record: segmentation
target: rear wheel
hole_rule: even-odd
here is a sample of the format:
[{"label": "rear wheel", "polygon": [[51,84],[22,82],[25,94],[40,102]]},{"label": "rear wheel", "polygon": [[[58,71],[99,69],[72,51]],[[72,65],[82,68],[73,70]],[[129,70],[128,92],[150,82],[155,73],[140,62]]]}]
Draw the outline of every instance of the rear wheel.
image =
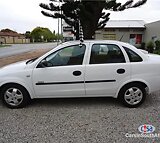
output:
[{"label": "rear wheel", "polygon": [[119,94],[119,98],[124,105],[131,108],[134,108],[139,106],[145,101],[146,95],[145,87],[143,85],[134,83],[133,84],[129,84],[125,86],[120,90]]},{"label": "rear wheel", "polygon": [[14,108],[21,108],[27,105],[30,100],[30,97],[26,89],[23,87],[19,85],[15,84],[8,84],[10,85],[5,85],[7,86],[3,87],[1,94],[2,96],[2,100],[4,104],[8,107],[13,109]]}]

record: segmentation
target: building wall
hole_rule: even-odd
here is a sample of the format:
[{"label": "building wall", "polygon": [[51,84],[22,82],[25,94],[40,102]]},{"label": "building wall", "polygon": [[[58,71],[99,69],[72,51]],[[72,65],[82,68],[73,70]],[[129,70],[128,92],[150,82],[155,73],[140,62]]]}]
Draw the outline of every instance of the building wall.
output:
[{"label": "building wall", "polygon": [[131,34],[138,35],[138,34],[142,35],[142,43],[144,40],[144,30],[146,29],[104,29],[102,30],[96,31],[95,38],[95,39],[108,40],[116,40],[120,41],[120,40],[124,42],[130,43],[130,40]]},{"label": "building wall", "polygon": [[4,44],[19,44],[26,43],[30,43],[30,39],[28,39],[21,37],[16,37],[8,36],[4,36],[2,37],[1,35],[0,40],[0,44],[2,42]]},{"label": "building wall", "polygon": [[145,42],[150,42],[148,41],[154,40],[152,41],[160,40],[160,21],[155,22],[144,25],[146,26],[145,37]]},{"label": "building wall", "polygon": [[30,39],[25,39],[26,43],[30,43],[31,42]]},{"label": "building wall", "polygon": [[14,38],[14,42],[19,44],[23,43],[23,38],[15,37]]},{"label": "building wall", "polygon": [[7,44],[15,43],[14,42],[14,38],[10,36],[5,36],[6,45]]},{"label": "building wall", "polygon": [[5,40],[5,38],[1,36],[0,39],[0,45],[2,43],[6,43]]}]

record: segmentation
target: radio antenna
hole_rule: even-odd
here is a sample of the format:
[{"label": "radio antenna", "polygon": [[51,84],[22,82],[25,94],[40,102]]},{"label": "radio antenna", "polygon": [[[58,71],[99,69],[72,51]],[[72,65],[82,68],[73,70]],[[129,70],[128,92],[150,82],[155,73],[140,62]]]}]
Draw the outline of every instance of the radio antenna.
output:
[{"label": "radio antenna", "polygon": [[84,41],[83,30],[80,19],[79,12],[80,14],[80,9],[79,8],[75,10],[78,20],[77,23],[78,21],[78,25],[79,31],[78,29],[79,33],[78,32],[79,35],[80,45],[81,47]]},{"label": "radio antenna", "polygon": [[84,41],[83,31],[80,20],[79,21],[79,35],[80,45],[81,47]]}]

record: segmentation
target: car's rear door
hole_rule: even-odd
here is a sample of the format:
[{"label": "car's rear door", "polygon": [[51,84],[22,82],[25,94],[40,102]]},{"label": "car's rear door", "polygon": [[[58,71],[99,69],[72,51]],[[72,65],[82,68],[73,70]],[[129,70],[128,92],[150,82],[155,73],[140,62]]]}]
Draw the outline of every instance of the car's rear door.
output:
[{"label": "car's rear door", "polygon": [[[85,58],[86,44],[81,47],[78,45],[71,45],[52,53],[43,59],[39,64],[33,71],[33,84],[36,96],[40,98],[47,97],[72,97],[81,96],[85,95],[84,80],[84,75],[85,67],[83,64],[84,56]],[[43,60],[47,61],[49,65],[45,67],[41,66]]]},{"label": "car's rear door", "polygon": [[97,44],[91,44],[90,51],[90,58],[88,63],[90,63],[86,65],[85,79],[86,95],[89,96],[115,96],[118,88],[121,84],[130,79],[131,71],[130,63],[126,61],[126,54],[123,48],[115,44],[99,43],[95,43]]}]

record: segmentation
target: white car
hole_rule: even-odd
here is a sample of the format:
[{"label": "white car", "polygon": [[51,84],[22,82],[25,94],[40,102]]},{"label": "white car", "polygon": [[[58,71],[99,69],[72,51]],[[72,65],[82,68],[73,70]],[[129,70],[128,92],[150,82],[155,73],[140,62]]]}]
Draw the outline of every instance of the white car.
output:
[{"label": "white car", "polygon": [[152,92],[160,90],[160,56],[147,53],[138,49],[131,45],[122,42],[114,41],[85,41],[80,47],[79,41],[72,42],[68,42],[61,44],[39,58],[21,62],[9,65],[0,69],[0,95],[5,105],[11,108],[17,108],[24,107],[31,99],[40,98],[54,98],[77,97],[108,97],[119,98],[122,103],[128,107],[137,107],[143,103],[147,95]]}]

